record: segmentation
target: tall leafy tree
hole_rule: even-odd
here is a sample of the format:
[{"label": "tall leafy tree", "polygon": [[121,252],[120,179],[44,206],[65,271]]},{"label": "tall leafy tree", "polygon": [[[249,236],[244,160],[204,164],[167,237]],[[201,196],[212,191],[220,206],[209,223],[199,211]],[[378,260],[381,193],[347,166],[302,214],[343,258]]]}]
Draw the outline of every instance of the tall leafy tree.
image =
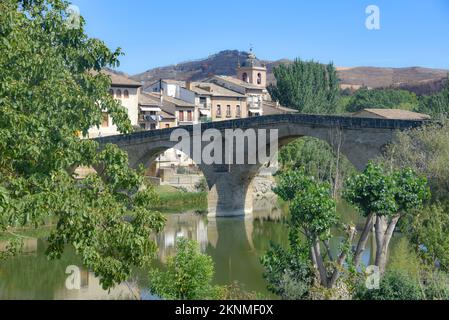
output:
[{"label": "tall leafy tree", "polygon": [[339,79],[335,67],[331,64],[325,65],[312,61],[303,61],[297,58],[292,64],[288,65],[283,64],[273,69],[277,84],[268,86],[269,93],[273,99],[281,104],[304,113],[335,113],[338,104],[339,92]]},{"label": "tall leafy tree", "polygon": [[[101,125],[102,112],[107,111],[122,133],[130,132],[131,127],[126,110],[108,94],[111,80],[100,72],[103,67],[118,65],[120,50],[110,51],[101,40],[89,38],[84,31],[85,21],[80,17],[78,25],[71,23],[67,10],[69,3],[63,0],[1,0],[0,8],[0,232],[11,232],[14,228],[28,226],[37,227],[49,219],[56,220],[56,227],[49,239],[48,255],[52,258],[60,258],[66,244],[73,245],[85,265],[99,276],[103,287],[108,288],[128,278],[133,266],[142,266],[154,256],[156,245],[150,238],[151,233],[162,229],[164,221],[162,216],[147,209],[150,202],[156,199],[151,189],[142,189],[143,173],[129,169],[127,155],[110,144],[98,154],[98,144],[93,141],[80,139],[77,133],[86,134],[90,127]],[[81,165],[102,168],[100,172],[79,182],[73,175],[73,169]]]},{"label": "tall leafy tree", "polygon": [[[426,179],[419,176],[409,169],[385,172],[382,166],[370,163],[363,173],[355,175],[348,180],[345,192],[346,199],[358,207],[362,215],[366,217],[366,224],[359,239],[355,241],[356,228],[352,225],[345,225],[340,222],[336,210],[336,204],[331,195],[331,189],[328,183],[318,181],[304,173],[303,168],[281,173],[274,191],[280,198],[288,203],[291,217],[289,223],[289,247],[286,251],[275,245],[269,250],[262,260],[265,270],[265,276],[269,283],[269,289],[283,297],[288,297],[292,292],[299,297],[308,297],[312,284],[310,274],[317,274],[321,287],[333,289],[338,285],[346,267],[349,272],[355,272],[365,248],[369,233],[375,224],[376,252],[376,264],[383,273],[386,267],[389,244],[393,233],[400,218],[418,209],[430,194],[426,184]],[[345,230],[346,238],[341,242],[339,256],[334,256],[330,250],[329,241],[335,229]],[[355,251],[351,250],[354,244]]]},{"label": "tall leafy tree", "polygon": [[336,202],[331,196],[331,189],[329,183],[317,181],[312,177],[306,175],[303,169],[281,173],[279,181],[274,191],[279,197],[288,203],[291,217],[289,223],[290,232],[289,234],[290,246],[289,250],[285,251],[275,246],[268,252],[263,261],[266,271],[266,276],[270,283],[270,289],[274,292],[285,293],[286,289],[282,284],[286,277],[295,283],[296,288],[302,288],[298,291],[303,298],[310,294],[311,279],[314,274],[318,275],[321,287],[334,288],[341,275],[341,271],[350,253],[350,247],[355,235],[355,228],[351,226],[344,226],[349,236],[342,243],[340,255],[335,257],[331,253],[329,243],[332,228],[341,227],[336,210]]},{"label": "tall leafy tree", "polygon": [[365,249],[366,242],[370,232],[374,226],[375,231],[376,249],[376,256],[375,265],[379,267],[380,271],[384,273],[386,266],[390,241],[400,219],[406,215],[410,215],[416,212],[430,196],[430,192],[427,183],[427,179],[418,175],[416,172],[409,168],[394,170],[389,172],[380,164],[369,163],[366,169],[362,173],[354,175],[348,179],[345,187],[344,196],[346,200],[354,205],[359,209],[361,214],[367,219],[355,253],[355,264],[359,264],[361,255]]}]

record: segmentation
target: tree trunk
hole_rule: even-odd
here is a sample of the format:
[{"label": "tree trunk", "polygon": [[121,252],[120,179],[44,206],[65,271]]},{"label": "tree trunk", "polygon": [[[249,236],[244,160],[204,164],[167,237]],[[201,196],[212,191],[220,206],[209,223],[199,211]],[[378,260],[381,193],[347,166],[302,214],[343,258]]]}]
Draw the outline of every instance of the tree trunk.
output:
[{"label": "tree trunk", "polygon": [[376,241],[376,254],[375,265],[378,266],[381,258],[381,253],[384,241],[384,238],[387,227],[387,224],[386,217],[382,216],[377,216],[376,219],[375,229]]},{"label": "tree trunk", "polygon": [[313,243],[313,249],[315,256],[321,283],[322,286],[327,288],[328,286],[328,280],[327,273],[323,260],[320,249],[319,240],[315,239]]},{"label": "tree trunk", "polygon": [[326,251],[330,261],[334,261],[333,255],[332,255],[330,247],[330,243],[329,240],[327,240],[323,241],[323,242],[326,249]]},{"label": "tree trunk", "polygon": [[[333,288],[336,284],[341,272],[340,270],[343,268],[343,265],[346,259],[347,254],[344,252],[342,252],[339,257],[337,261],[335,269],[329,282],[329,288]],[[356,229],[355,228],[351,228],[348,240],[349,243],[352,243],[356,233]]]},{"label": "tree trunk", "polygon": [[334,185],[333,196],[336,200],[337,196],[337,191],[339,184],[340,176],[339,178],[340,163],[340,159],[342,140],[342,132],[340,129],[336,129],[338,130],[338,135],[337,150],[336,155],[337,153],[336,162],[336,169]]},{"label": "tree trunk", "polygon": [[355,267],[358,267],[362,255],[365,250],[367,241],[369,237],[369,235],[373,227],[374,221],[374,213],[371,213],[367,218],[364,229],[358,242],[358,244],[355,252],[354,261]]},{"label": "tree trunk", "polygon": [[399,220],[401,216],[402,215],[397,215],[392,218],[392,219],[388,226],[383,238],[383,241],[379,256],[379,259],[376,264],[378,266],[381,273],[382,274],[385,272],[386,268],[387,260],[388,256],[388,252],[390,241],[394,233],[394,231]]}]

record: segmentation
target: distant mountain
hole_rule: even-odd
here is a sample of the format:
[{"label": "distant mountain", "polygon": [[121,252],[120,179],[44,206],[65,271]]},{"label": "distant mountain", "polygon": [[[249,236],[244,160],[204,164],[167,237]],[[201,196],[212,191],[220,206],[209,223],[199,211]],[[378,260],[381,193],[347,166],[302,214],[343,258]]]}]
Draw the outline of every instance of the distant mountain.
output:
[{"label": "distant mountain", "polygon": [[424,68],[420,67],[394,68],[366,67],[356,67],[352,68],[338,68],[339,76],[343,84],[360,85],[374,88],[385,87],[397,87],[406,89],[421,94],[431,92],[439,89],[444,81],[441,81],[447,77],[449,70]]},{"label": "distant mountain", "polygon": [[[441,87],[442,79],[446,78],[449,70],[424,68],[420,67],[396,68],[366,67],[353,67],[349,68],[339,67],[337,69],[342,84],[354,86],[365,86],[374,88],[385,87],[398,87],[403,88],[422,94],[436,91]],[[212,75],[227,75],[234,76],[236,73],[236,67],[239,61],[243,61],[248,53],[235,50],[225,50],[201,60],[190,61],[168,66],[156,68],[147,71],[130,77],[135,80],[143,83],[144,88],[155,81],[161,79],[191,80],[198,81],[206,78]],[[275,61],[260,60],[267,65],[268,73],[267,78],[269,83],[274,82],[273,67],[283,64],[291,63],[291,60],[285,59]]]}]

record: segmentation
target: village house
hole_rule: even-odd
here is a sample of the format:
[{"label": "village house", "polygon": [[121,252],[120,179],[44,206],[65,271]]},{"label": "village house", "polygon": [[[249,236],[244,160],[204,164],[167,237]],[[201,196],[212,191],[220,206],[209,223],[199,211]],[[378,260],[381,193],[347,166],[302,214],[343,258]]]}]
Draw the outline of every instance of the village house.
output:
[{"label": "village house", "polygon": [[[139,112],[138,108],[139,96],[141,92],[141,83],[132,80],[125,76],[111,72],[107,70],[103,70],[102,72],[111,78],[111,87],[109,91],[109,94],[121,102],[122,106],[127,110],[129,119],[134,127],[138,127]],[[113,122],[112,117],[104,109],[102,122],[99,127],[93,127],[89,129],[88,137],[93,138],[120,134],[117,127]]]},{"label": "village house", "polygon": [[145,93],[141,93],[139,96],[139,125],[141,129],[146,130],[154,130],[159,129],[170,128],[178,126],[177,118],[174,113],[167,112],[167,109],[170,109],[164,101],[159,97],[151,94]]}]

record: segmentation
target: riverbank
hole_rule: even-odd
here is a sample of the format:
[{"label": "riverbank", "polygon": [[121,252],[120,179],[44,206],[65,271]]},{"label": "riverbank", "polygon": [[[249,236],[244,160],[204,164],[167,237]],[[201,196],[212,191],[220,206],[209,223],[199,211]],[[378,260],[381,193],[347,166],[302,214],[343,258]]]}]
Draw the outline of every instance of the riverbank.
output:
[{"label": "riverbank", "polygon": [[207,213],[207,192],[186,192],[170,186],[156,186],[155,190],[159,197],[160,201],[158,205],[151,208],[158,211],[165,213],[180,213],[190,211],[194,211],[200,213]]}]

